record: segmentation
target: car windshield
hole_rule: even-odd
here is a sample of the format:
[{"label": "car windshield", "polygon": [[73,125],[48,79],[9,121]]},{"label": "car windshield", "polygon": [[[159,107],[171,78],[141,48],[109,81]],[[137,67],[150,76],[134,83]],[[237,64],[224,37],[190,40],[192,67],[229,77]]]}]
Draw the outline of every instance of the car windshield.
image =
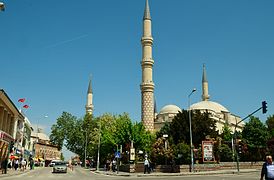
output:
[{"label": "car windshield", "polygon": [[66,163],[64,162],[55,162],[55,166],[58,165],[64,165],[65,167]]}]

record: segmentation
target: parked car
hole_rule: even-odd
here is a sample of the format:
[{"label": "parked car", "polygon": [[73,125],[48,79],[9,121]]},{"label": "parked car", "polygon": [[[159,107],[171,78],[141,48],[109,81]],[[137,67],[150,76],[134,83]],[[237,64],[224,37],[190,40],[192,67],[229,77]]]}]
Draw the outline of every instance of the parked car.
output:
[{"label": "parked car", "polygon": [[51,172],[56,173],[60,172],[67,173],[67,166],[65,162],[55,162],[55,165],[53,167],[53,171]]}]

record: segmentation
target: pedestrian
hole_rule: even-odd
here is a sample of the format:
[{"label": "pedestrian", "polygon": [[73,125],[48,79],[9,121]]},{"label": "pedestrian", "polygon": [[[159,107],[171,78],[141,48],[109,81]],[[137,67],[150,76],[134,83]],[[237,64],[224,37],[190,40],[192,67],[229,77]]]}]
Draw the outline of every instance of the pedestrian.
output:
[{"label": "pedestrian", "polygon": [[26,170],[26,167],[27,163],[25,159],[23,158],[21,162],[21,169],[22,171]]},{"label": "pedestrian", "polygon": [[144,174],[149,173],[150,173],[149,168],[149,161],[146,156],[144,163]]},{"label": "pedestrian", "polygon": [[110,169],[110,160],[107,160],[106,163],[106,170],[109,171]]},{"label": "pedestrian", "polygon": [[272,161],[272,156],[268,155],[267,157],[266,155],[266,162],[263,164],[261,172],[261,176],[260,180],[264,180],[263,179],[265,176],[265,180],[274,180],[274,165]]},{"label": "pedestrian", "polygon": [[14,166],[16,172],[19,166],[19,160],[17,158],[15,161],[15,165]]},{"label": "pedestrian", "polygon": [[116,162],[115,157],[112,162],[112,171],[115,172],[116,170]]},{"label": "pedestrian", "polygon": [[34,162],[33,158],[30,158],[29,167],[30,165],[30,170],[34,169],[33,168]]},{"label": "pedestrian", "polygon": [[8,158],[6,158],[2,161],[1,166],[2,170],[2,174],[7,174],[8,160]]}]

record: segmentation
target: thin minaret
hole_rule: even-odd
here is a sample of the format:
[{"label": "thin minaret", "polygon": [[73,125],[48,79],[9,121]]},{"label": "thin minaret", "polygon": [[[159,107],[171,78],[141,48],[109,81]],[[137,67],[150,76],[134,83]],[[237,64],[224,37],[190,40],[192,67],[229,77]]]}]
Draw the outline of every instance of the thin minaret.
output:
[{"label": "thin minaret", "polygon": [[146,130],[151,131],[155,130],[154,129],[154,85],[152,77],[153,73],[153,67],[154,61],[152,58],[152,47],[153,43],[152,32],[151,23],[152,25],[148,0],[146,0],[145,9],[143,19],[143,35],[141,39],[142,49],[142,59],[141,63],[142,71],[142,81],[140,86],[141,90],[141,119],[144,126]]},{"label": "thin minaret", "polygon": [[94,109],[93,102],[93,95],[91,83],[91,77],[90,79],[87,93],[87,99],[86,110],[86,114],[92,114],[93,112],[93,107]]},{"label": "thin minaret", "polygon": [[202,99],[204,101],[208,101],[210,97],[208,93],[208,83],[206,73],[205,65],[203,63],[203,69],[202,84],[202,92],[203,90]]}]

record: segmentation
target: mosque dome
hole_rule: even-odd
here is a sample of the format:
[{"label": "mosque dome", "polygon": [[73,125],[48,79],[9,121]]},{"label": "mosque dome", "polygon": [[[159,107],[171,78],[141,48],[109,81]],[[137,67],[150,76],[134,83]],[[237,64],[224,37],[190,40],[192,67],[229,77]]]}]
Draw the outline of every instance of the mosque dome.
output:
[{"label": "mosque dome", "polygon": [[49,141],[50,139],[46,134],[42,133],[38,132],[40,133],[31,132],[33,133],[31,135],[35,137],[45,141]]},{"label": "mosque dome", "polygon": [[196,103],[190,106],[190,109],[193,110],[210,110],[216,112],[216,113],[229,112],[225,107],[220,104],[216,102],[210,101],[202,101],[197,103]]},{"label": "mosque dome", "polygon": [[177,106],[175,105],[168,105],[164,106],[160,111],[159,114],[176,114],[180,111],[182,110]]}]

